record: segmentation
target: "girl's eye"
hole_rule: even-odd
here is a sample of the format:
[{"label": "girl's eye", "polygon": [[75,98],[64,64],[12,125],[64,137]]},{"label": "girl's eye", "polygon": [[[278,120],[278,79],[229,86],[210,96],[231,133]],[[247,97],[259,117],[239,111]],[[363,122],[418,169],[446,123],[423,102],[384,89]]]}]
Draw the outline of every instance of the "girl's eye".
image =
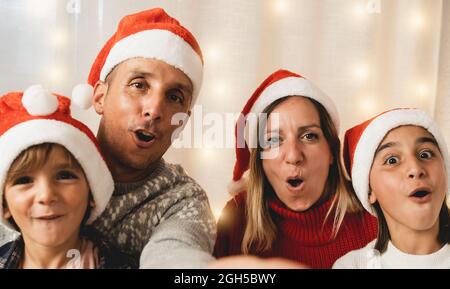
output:
[{"label": "girl's eye", "polygon": [[58,172],[58,173],[56,178],[59,180],[63,180],[78,179],[78,178],[74,173],[67,171],[62,171]]},{"label": "girl's eye", "polygon": [[430,151],[423,151],[421,152],[420,152],[419,156],[421,157],[419,158],[425,159],[429,159],[433,157],[433,153]]},{"label": "girl's eye", "polygon": [[384,164],[391,165],[397,164],[399,161],[400,160],[396,157],[390,157],[385,160]]},{"label": "girl's eye", "polygon": [[22,176],[24,177],[20,177],[15,180],[14,179],[13,186],[19,185],[23,185],[28,184],[33,182],[32,178],[27,176]]},{"label": "girl's eye", "polygon": [[314,140],[318,139],[318,135],[315,133],[308,133],[306,134],[302,137],[308,140]]}]

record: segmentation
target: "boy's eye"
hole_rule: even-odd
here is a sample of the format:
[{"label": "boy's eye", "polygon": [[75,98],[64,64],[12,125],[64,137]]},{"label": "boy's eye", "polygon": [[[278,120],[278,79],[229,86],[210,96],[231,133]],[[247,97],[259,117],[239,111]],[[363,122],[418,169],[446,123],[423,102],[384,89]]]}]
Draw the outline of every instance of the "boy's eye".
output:
[{"label": "boy's eye", "polygon": [[59,180],[63,180],[78,179],[78,178],[74,173],[67,171],[60,171],[59,173],[58,171],[57,178]]},{"label": "boy's eye", "polygon": [[22,176],[24,177],[20,177],[15,180],[14,180],[13,184],[14,186],[19,185],[23,185],[28,184],[33,182],[32,178],[27,176]]},{"label": "boy's eye", "polygon": [[397,164],[399,161],[400,160],[396,157],[390,157],[385,160],[384,164],[391,165]]},{"label": "boy's eye", "polygon": [[429,159],[433,157],[433,153],[430,151],[422,151],[421,153],[420,151],[419,157],[423,159]]}]

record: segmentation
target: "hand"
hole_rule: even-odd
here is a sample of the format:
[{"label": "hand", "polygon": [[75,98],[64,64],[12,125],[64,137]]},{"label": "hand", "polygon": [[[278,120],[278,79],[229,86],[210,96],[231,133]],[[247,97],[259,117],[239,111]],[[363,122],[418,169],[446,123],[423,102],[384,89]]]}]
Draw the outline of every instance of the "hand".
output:
[{"label": "hand", "polygon": [[290,260],[277,257],[275,258],[261,258],[256,256],[246,255],[235,255],[237,256],[224,257],[211,262],[208,266],[209,269],[309,269],[306,265]]}]

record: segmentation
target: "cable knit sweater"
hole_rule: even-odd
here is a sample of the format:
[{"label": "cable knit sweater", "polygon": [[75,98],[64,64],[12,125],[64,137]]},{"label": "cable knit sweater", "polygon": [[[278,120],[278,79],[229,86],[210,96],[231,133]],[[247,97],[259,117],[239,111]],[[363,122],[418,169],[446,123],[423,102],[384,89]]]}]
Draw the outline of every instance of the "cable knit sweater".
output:
[{"label": "cable knit sweater", "polygon": [[[331,268],[334,262],[346,253],[363,247],[377,236],[377,219],[364,211],[358,213],[346,215],[336,238],[332,240],[332,214],[323,226],[323,222],[332,202],[331,198],[319,206],[303,212],[295,212],[288,209],[279,199],[275,198],[269,201],[270,210],[277,228],[277,236],[270,251],[260,254],[250,253],[264,257],[282,257],[294,260],[315,268]],[[229,202],[222,213],[218,226],[218,233],[214,253],[216,257],[242,254],[241,247],[246,222],[245,211],[245,194],[241,193]]]},{"label": "cable knit sweater", "polygon": [[94,227],[115,246],[124,252],[140,258],[140,268],[201,268],[214,259],[211,255],[214,243],[216,230],[215,221],[210,208],[206,193],[194,180],[187,175],[181,166],[168,164],[162,159],[153,173],[141,182],[133,183],[116,183],[113,196],[105,211],[98,220],[94,222]]}]

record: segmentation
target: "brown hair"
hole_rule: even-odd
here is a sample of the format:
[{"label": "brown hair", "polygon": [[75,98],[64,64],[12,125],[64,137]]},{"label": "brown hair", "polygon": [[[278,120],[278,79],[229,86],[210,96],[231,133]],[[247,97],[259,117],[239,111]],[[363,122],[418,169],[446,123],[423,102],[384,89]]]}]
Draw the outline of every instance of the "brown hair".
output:
[{"label": "brown hair", "polygon": [[[250,170],[247,194],[246,195],[246,206],[247,222],[241,249],[243,253],[247,254],[251,251],[259,253],[270,250],[276,236],[277,229],[273,221],[268,205],[268,198],[274,191],[263,171],[260,155],[263,149],[258,142],[258,147],[250,151]],[[335,238],[347,212],[358,212],[363,209],[354,192],[350,182],[344,176],[344,171],[341,160],[340,155],[341,146],[337,130],[329,114],[323,105],[313,99],[306,98],[311,101],[318,113],[320,118],[320,126],[329,145],[330,150],[334,160],[329,170],[328,179],[323,194],[316,204],[320,203],[334,195],[332,203],[324,221],[324,225],[334,209],[335,211],[333,222],[333,233],[331,238]],[[289,96],[280,99],[269,105],[263,112],[269,115],[277,106],[288,98],[294,96]]]},{"label": "brown hair", "polygon": [[[2,189],[3,195],[3,209],[7,208],[7,204],[4,192],[7,184],[13,181],[18,177],[25,174],[30,171],[38,170],[44,166],[55,147],[59,147],[63,149],[69,165],[78,169],[84,172],[84,171],[79,163],[71,153],[64,147],[58,144],[50,143],[45,143],[32,146],[20,153],[13,162],[9,169]],[[84,225],[88,218],[90,213],[90,208],[89,205],[83,220],[82,225]],[[15,229],[19,229],[15,223],[12,217],[8,220]],[[91,192],[89,195],[90,201],[92,197]]]}]

